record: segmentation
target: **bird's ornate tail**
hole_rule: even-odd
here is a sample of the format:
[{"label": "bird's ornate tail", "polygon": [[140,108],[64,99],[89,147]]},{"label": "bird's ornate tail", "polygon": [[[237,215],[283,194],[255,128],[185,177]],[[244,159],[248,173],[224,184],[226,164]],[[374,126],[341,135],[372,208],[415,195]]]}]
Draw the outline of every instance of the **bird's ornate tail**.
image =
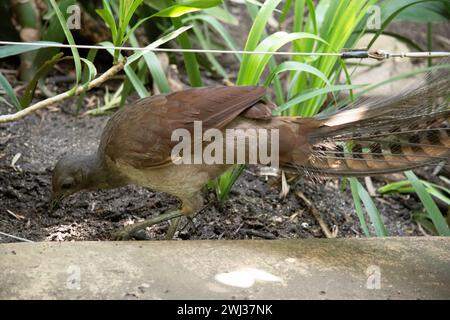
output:
[{"label": "bird's ornate tail", "polygon": [[[310,155],[307,162],[301,165],[302,169],[317,175],[330,176],[352,175],[359,176],[364,176],[402,171],[426,165],[431,165],[450,160],[450,128],[449,124],[450,114],[449,104],[450,100],[450,76],[448,67],[445,69],[430,75],[422,82],[407,91],[393,97],[375,101],[360,102],[357,106],[329,115],[315,117],[320,123],[317,129],[311,131],[309,135],[309,141],[311,145]],[[287,166],[291,168],[299,169],[299,165]]]}]

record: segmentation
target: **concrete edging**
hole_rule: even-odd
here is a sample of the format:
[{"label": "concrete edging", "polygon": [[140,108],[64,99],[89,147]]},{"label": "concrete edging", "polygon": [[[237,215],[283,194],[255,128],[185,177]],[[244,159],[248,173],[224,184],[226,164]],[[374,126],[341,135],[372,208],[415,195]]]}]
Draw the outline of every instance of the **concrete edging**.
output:
[{"label": "concrete edging", "polygon": [[0,245],[0,299],[244,299],[415,299],[450,299],[450,238],[413,238],[359,239],[316,239],[261,241],[189,241],[69,242],[13,243]]}]

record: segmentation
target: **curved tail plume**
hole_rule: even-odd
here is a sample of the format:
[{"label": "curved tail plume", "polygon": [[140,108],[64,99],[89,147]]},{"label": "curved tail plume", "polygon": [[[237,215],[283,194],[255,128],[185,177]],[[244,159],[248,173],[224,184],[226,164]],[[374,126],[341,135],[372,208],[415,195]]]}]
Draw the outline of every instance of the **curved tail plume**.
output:
[{"label": "curved tail plume", "polygon": [[448,68],[430,75],[422,82],[415,87],[393,97],[375,101],[362,102],[359,106],[327,116],[318,116],[314,119],[320,122],[319,127],[309,133],[310,153],[307,161],[300,164],[286,165],[288,169],[297,169],[301,168],[315,174],[328,176],[345,175],[366,176],[407,170],[426,165],[438,164],[443,161],[449,161],[450,155],[450,127],[449,123],[450,115],[449,103],[450,99],[450,75]]}]

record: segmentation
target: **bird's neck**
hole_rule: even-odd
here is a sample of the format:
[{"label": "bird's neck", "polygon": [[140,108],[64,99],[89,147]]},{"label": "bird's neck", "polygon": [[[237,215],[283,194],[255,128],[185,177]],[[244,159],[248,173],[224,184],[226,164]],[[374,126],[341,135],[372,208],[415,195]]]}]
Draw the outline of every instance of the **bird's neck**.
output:
[{"label": "bird's neck", "polygon": [[99,156],[97,153],[84,157],[84,168],[83,173],[86,175],[87,189],[108,189],[120,187],[126,184],[124,180],[120,174],[113,172],[107,164],[104,158]]}]

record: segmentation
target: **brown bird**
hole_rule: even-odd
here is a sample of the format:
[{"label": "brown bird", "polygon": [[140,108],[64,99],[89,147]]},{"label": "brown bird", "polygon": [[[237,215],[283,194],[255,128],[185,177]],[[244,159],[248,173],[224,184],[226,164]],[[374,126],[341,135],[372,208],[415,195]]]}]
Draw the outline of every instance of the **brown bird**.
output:
[{"label": "brown bird", "polygon": [[[178,142],[171,139],[175,129],[185,129],[190,133],[194,133],[194,121],[201,121],[203,133],[214,127],[225,134],[226,129],[279,129],[279,164],[281,169],[324,176],[363,176],[395,172],[448,161],[450,153],[450,139],[448,98],[450,79],[446,76],[394,97],[377,101],[367,101],[348,109],[332,114],[309,118],[272,116],[273,105],[263,101],[266,90],[262,87],[225,87],[195,88],[173,93],[144,98],[121,109],[112,116],[104,129],[97,152],[86,156],[68,156],[59,160],[53,172],[52,197],[54,202],[82,190],[107,189],[133,184],[175,195],[182,201],[181,212],[169,213],[166,218],[173,218],[183,214],[188,216],[198,211],[203,205],[200,189],[209,181],[216,178],[230,168],[231,164],[175,164],[171,151]],[[147,227],[148,222],[131,226],[119,235],[124,238],[139,229]],[[247,142],[248,150],[256,147]]]}]

